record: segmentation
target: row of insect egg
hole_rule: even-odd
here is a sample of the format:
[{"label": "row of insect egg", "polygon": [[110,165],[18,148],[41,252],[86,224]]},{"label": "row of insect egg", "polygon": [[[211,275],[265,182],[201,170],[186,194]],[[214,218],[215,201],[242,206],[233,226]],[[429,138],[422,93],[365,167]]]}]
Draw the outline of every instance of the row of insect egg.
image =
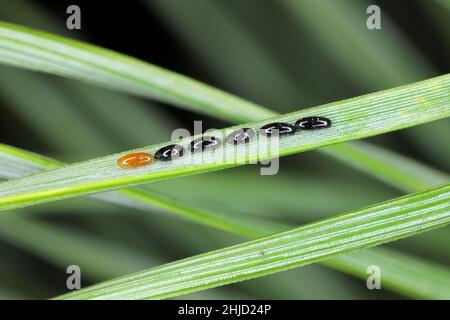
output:
[{"label": "row of insect egg", "polygon": [[[184,148],[176,144],[161,147],[154,155],[144,152],[128,154],[122,157],[118,161],[118,165],[123,168],[132,168],[144,166],[159,161],[170,161],[179,157],[183,156]],[[328,118],[314,116],[316,117],[308,117],[300,119],[293,125],[286,123],[278,122],[266,124],[260,128],[262,134],[269,137],[275,134],[282,136],[290,135],[299,130],[313,130],[331,127],[331,122]],[[190,145],[192,152],[214,149],[222,143],[221,139],[213,136],[203,136],[203,137],[193,140]],[[241,128],[227,136],[227,141],[231,144],[239,144],[249,142],[255,135],[255,131],[250,128]]]}]

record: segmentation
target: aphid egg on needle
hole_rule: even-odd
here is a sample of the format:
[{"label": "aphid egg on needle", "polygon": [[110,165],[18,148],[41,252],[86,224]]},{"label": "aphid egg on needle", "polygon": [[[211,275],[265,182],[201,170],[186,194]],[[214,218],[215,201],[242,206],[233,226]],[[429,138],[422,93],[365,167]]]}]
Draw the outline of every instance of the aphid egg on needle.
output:
[{"label": "aphid egg on needle", "polygon": [[118,159],[117,164],[122,168],[133,168],[145,166],[150,164],[156,161],[152,154],[144,152],[137,152],[139,153],[134,153],[125,155]]},{"label": "aphid egg on needle", "polygon": [[253,129],[249,128],[242,128],[237,130],[230,134],[227,138],[228,142],[235,145],[243,143],[247,143],[255,136],[255,132]]}]

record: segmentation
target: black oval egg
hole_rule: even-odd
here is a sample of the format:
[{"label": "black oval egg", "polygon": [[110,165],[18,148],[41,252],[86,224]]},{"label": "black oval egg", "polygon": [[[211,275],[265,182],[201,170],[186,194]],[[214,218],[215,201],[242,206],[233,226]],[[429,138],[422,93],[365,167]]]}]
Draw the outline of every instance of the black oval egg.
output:
[{"label": "black oval egg", "polygon": [[191,151],[194,152],[206,150],[212,150],[219,146],[222,142],[219,138],[212,136],[205,136],[200,138],[196,139],[191,142]]},{"label": "black oval egg", "polygon": [[306,117],[298,120],[295,124],[296,127],[300,130],[310,130],[321,129],[331,127],[331,120],[327,118],[323,117],[313,116],[315,117]]},{"label": "black oval egg", "polygon": [[260,128],[262,134],[269,137],[273,135],[275,130],[279,131],[278,132],[278,135],[283,136],[290,135],[294,134],[296,130],[295,126],[292,125],[287,123],[275,122],[277,123],[271,123],[267,124]]},{"label": "black oval egg", "polygon": [[255,132],[253,129],[249,128],[241,128],[228,135],[227,139],[228,143],[236,145],[239,144],[243,143],[247,143],[255,136]]},{"label": "black oval egg", "polygon": [[155,157],[157,160],[164,161],[169,161],[178,158],[182,156],[184,151],[183,147],[179,145],[173,144],[174,145],[169,145],[164,147],[160,149],[155,153]]}]

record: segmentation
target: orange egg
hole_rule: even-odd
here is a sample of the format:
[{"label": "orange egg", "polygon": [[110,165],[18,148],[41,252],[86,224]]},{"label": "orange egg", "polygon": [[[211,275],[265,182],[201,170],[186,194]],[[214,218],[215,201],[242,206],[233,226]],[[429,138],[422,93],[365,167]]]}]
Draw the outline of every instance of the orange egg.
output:
[{"label": "orange egg", "polygon": [[148,165],[156,161],[152,154],[143,152],[138,152],[140,153],[136,153],[128,154],[119,158],[117,162],[120,167],[125,168],[134,168],[143,166]]}]

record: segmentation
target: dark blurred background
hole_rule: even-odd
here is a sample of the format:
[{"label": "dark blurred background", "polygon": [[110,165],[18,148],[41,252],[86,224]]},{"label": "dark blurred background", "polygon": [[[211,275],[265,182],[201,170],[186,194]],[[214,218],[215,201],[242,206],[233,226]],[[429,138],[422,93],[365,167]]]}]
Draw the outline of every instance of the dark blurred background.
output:
[{"label": "dark blurred background", "polygon": [[[191,77],[283,113],[402,85],[444,74],[449,72],[450,8],[448,1],[369,1],[337,0],[333,1],[255,0],[148,0],[120,2],[46,0],[1,0],[0,19],[77,39],[120,52]],[[77,199],[29,209],[20,214],[25,219],[6,221],[0,231],[0,298],[47,298],[65,291],[65,265],[78,263],[85,272],[84,285],[239,242],[243,239],[159,213],[151,215]],[[0,142],[70,162],[77,161],[168,140],[173,129],[180,127],[192,129],[193,120],[203,120],[205,127],[222,128],[230,123],[155,102],[125,95],[66,79],[0,66]],[[255,166],[168,181],[148,187],[188,203],[244,214],[256,214],[276,220],[300,224],[395,197],[403,194],[314,151],[282,159],[280,174],[274,177],[260,177]],[[314,265],[276,275],[208,291],[190,298],[403,298],[386,290],[379,292],[367,291],[364,282],[323,267]],[[367,140],[448,172],[450,168],[449,121],[444,120]],[[398,242],[390,246],[442,263],[450,263],[448,246],[432,247],[435,242],[448,242],[448,228]],[[371,4],[380,5],[382,15],[381,30],[367,30],[365,9]],[[72,3],[81,7],[82,30],[66,30],[66,9]],[[57,250],[58,239],[63,239],[59,245],[73,249]]]}]

